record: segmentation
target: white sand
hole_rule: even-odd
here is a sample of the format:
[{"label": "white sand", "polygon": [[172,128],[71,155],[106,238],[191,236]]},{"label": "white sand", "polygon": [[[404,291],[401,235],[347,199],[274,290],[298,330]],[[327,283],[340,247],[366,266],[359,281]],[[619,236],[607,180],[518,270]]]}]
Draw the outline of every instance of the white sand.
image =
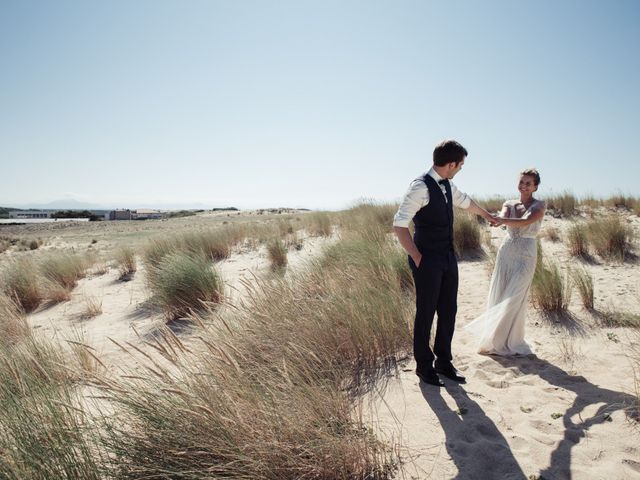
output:
[{"label": "white sand", "polygon": [[[594,325],[597,319],[582,308],[576,293],[570,306],[571,317],[556,324],[529,307],[527,322],[527,338],[538,355],[514,358],[483,356],[476,353],[475,339],[461,328],[484,309],[490,278],[484,262],[461,262],[458,325],[453,344],[454,362],[467,378],[467,384],[460,385],[445,378],[445,389],[418,383],[413,360],[407,363],[399,374],[389,379],[388,386],[370,398],[370,420],[384,435],[399,442],[403,463],[399,478],[466,479],[640,479],[640,426],[626,417],[625,409],[634,399],[634,375],[628,353],[630,343],[640,339],[636,331],[622,328],[606,328]],[[597,309],[615,308],[640,313],[640,269],[635,263],[611,264],[598,260],[599,264],[585,266],[594,277]],[[564,244],[543,240],[544,253],[562,262],[570,262]],[[544,221],[566,229],[569,222],[550,219]],[[493,230],[496,243],[504,232]]]}]

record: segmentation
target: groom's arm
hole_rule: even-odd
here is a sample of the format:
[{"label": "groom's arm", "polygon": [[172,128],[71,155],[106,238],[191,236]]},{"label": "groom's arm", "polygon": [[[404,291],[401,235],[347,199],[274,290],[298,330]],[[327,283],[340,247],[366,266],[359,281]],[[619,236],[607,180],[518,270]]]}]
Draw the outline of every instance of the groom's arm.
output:
[{"label": "groom's arm", "polygon": [[468,211],[484,218],[491,224],[498,223],[498,219],[492,215],[486,210],[478,205],[476,202],[469,198],[470,201],[469,206],[465,209]]},{"label": "groom's arm", "polygon": [[394,226],[394,232],[398,238],[399,242],[404,249],[411,257],[416,265],[419,266],[421,261],[422,255],[417,248],[411,236],[409,229],[404,227]]}]

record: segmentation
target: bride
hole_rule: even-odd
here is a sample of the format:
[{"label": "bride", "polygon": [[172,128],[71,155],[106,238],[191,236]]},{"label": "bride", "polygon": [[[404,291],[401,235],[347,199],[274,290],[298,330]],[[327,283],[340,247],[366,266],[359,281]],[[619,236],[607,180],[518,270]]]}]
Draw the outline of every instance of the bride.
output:
[{"label": "bride", "polygon": [[527,169],[520,173],[518,189],[520,193],[520,200],[509,200],[504,203],[499,216],[499,224],[506,225],[508,233],[498,251],[490,286],[486,312],[467,325],[465,329],[476,335],[479,341],[479,353],[502,355],[525,355],[533,352],[524,339],[527,295],[536,268],[537,250],[536,236],[540,228],[545,211],[545,203],[532,197],[540,182],[540,175],[536,169]]}]

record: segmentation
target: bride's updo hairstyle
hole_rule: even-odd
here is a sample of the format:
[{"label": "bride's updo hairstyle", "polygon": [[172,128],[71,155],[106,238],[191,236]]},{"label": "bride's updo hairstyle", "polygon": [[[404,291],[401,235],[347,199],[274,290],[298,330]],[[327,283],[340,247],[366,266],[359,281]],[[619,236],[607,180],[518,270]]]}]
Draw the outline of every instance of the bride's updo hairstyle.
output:
[{"label": "bride's updo hairstyle", "polygon": [[534,180],[534,184],[537,186],[539,185],[541,181],[539,172],[534,168],[530,168],[522,171],[520,174],[521,175],[531,176]]}]

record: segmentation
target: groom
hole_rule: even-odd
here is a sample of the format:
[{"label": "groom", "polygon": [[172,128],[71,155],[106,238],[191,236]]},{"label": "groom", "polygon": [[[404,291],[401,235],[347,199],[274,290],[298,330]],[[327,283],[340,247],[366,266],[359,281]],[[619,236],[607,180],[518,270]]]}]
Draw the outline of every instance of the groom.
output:
[{"label": "groom", "polygon": [[[449,181],[463,168],[468,151],[455,140],[446,140],[435,147],[433,154],[433,166],[428,172],[415,179],[411,184],[394,218],[394,230],[400,243],[409,255],[409,263],[414,279],[416,294],[416,312],[414,328],[414,356],[417,364],[416,374],[424,382],[432,385],[444,386],[437,373],[462,383],[466,380],[452,364],[451,344],[454,330],[457,307],[458,268],[453,246],[453,206],[465,209],[493,223],[497,220]],[[438,319],[433,353],[430,348],[429,341],[432,324],[436,311]],[[413,219],[415,231],[412,239],[408,226]]]}]

